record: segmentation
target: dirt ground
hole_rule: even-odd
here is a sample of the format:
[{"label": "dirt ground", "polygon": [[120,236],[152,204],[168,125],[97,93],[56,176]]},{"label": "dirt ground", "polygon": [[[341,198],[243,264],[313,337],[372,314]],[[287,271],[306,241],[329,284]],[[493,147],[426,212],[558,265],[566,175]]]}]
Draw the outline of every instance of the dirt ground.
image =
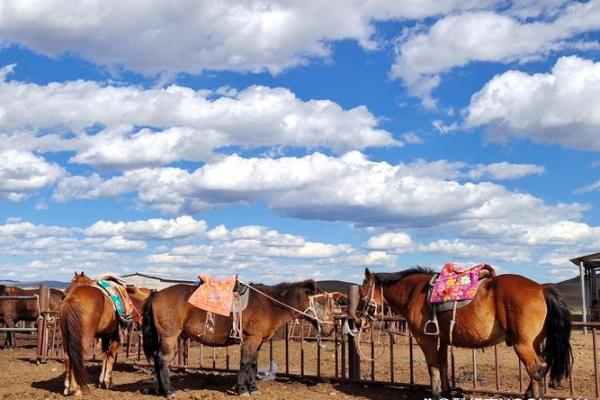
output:
[{"label": "dirt ground", "polygon": [[[41,365],[37,365],[31,360],[34,350],[33,348],[14,350],[0,350],[0,398],[17,400],[30,399],[61,399],[63,386],[62,371],[62,364],[54,360]],[[427,392],[387,387],[378,387],[366,385],[345,385],[325,383],[318,383],[310,379],[296,380],[278,379],[274,381],[259,381],[260,395],[251,398],[272,400],[279,399],[312,400],[317,399],[420,399],[427,396]],[[235,384],[235,373],[216,373],[192,371],[172,373],[172,380],[178,391],[178,399],[186,400],[199,399],[233,399],[238,397],[227,394],[227,390]],[[121,400],[142,399],[155,400],[161,397],[145,394],[152,388],[152,379],[150,370],[125,364],[119,364],[113,375],[114,386],[111,390],[99,389],[92,386],[90,394],[83,397],[104,400]],[[90,370],[92,376],[96,376],[100,373],[99,363],[91,363]]]},{"label": "dirt ground", "polygon": [[[29,346],[18,350],[0,350],[0,397],[8,399],[42,399],[62,397],[62,364],[53,360],[39,366],[31,361],[35,354],[35,347]],[[305,400],[303,399],[420,399],[430,396],[428,392],[395,387],[370,384],[356,384],[320,383],[314,378],[307,377],[300,379],[279,378],[275,381],[259,381],[261,395],[256,398]],[[528,379],[523,369],[520,385],[518,359],[511,348],[500,344],[497,348],[498,356],[498,368],[496,368],[494,348],[476,351],[457,349],[455,353],[457,386],[473,389],[474,373],[471,361],[476,358],[476,386],[483,392],[496,389],[496,370],[498,378],[498,389],[505,391],[524,392]],[[234,398],[225,392],[235,384],[235,373],[216,373],[193,370],[172,372],[173,382],[181,399],[211,399]],[[112,390],[92,388],[91,397],[101,399],[157,399],[146,393],[152,388],[152,377],[149,369],[120,362],[113,376],[114,386]],[[594,361],[592,335],[574,332],[572,342],[574,357],[573,392],[582,398],[595,398]],[[194,366],[225,368],[236,368],[239,361],[239,348],[235,346],[223,349],[214,349],[194,344],[191,348],[189,356],[189,365]],[[302,342],[294,341],[289,344],[289,372],[293,374],[317,375],[317,344],[313,342]],[[385,336],[374,347],[377,361],[373,363],[364,359],[361,364],[361,375],[364,380],[372,379],[372,365],[375,380],[392,382],[389,340]],[[409,383],[410,375],[408,338],[399,335],[394,346],[393,371],[395,383]],[[414,382],[418,384],[429,384],[429,379],[425,361],[420,349],[415,344],[412,357]],[[327,342],[321,350],[321,376],[335,377],[335,343]],[[273,341],[273,361],[278,365],[278,372],[285,372],[285,340]],[[264,344],[259,361],[259,369],[269,365],[269,344]],[[568,380],[561,391],[549,390],[551,395],[570,396],[570,386]],[[93,378],[99,374],[99,364],[91,362],[90,368]],[[360,347],[365,355],[370,355],[370,347],[367,342]],[[129,362],[136,361],[137,349],[134,344]],[[341,348],[337,347],[338,365],[341,365]],[[302,371],[302,357],[304,361],[304,371]],[[125,358],[122,351],[120,361]]]}]

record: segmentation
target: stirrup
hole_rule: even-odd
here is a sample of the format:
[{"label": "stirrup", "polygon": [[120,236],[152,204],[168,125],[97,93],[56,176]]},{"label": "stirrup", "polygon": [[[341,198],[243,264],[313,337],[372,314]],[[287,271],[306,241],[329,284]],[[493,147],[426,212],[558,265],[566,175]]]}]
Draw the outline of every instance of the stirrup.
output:
[{"label": "stirrup", "polygon": [[[427,321],[424,327],[424,333],[425,335],[438,336],[440,332],[439,329],[439,325],[437,319],[432,319]],[[434,330],[430,330],[428,326],[433,325]]]}]

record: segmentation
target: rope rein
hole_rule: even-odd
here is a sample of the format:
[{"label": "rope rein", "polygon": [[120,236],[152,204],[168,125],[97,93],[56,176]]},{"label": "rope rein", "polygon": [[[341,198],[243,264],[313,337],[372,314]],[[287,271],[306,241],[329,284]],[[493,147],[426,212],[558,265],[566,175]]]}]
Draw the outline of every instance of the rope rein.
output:
[{"label": "rope rein", "polygon": [[320,319],[316,309],[314,303],[315,298],[327,296],[328,300],[332,299],[332,295],[329,293],[323,293],[309,296],[309,306],[303,311],[300,310],[273,297],[258,289],[250,284],[245,282],[241,280],[237,280],[242,284],[253,290],[277,304],[281,306],[317,322],[320,332],[322,324],[334,324],[334,321],[328,321]]}]

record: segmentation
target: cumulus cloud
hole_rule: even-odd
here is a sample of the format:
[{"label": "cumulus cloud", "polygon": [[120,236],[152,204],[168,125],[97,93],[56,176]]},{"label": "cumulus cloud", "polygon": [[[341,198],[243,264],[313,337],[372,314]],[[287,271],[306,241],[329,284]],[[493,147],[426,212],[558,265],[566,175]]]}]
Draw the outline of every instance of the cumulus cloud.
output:
[{"label": "cumulus cloud", "polygon": [[499,2],[490,0],[414,0],[398,2],[385,0],[353,1],[332,0],[325,2],[318,0],[307,0],[300,2],[272,1],[268,2],[227,0],[221,1],[188,2],[177,7],[159,0],[136,3],[120,4],[97,0],[74,4],[65,0],[50,4],[40,1],[24,3],[16,0],[5,2],[0,12],[0,41],[20,44],[47,55],[56,56],[65,53],[77,54],[93,62],[110,66],[118,66],[148,74],[164,73],[168,76],[180,72],[195,74],[206,70],[259,71],[279,72],[288,68],[331,56],[331,42],[342,40],[356,40],[364,49],[373,49],[378,45],[373,38],[375,22],[402,19],[419,19],[458,11],[489,7]]},{"label": "cumulus cloud", "polygon": [[486,178],[490,178],[494,180],[508,180],[517,179],[534,174],[541,174],[545,172],[545,168],[542,166],[531,164],[513,164],[506,162],[502,162],[498,163],[494,163],[486,165],[478,165],[476,166],[468,172],[468,177],[475,180],[481,180]]},{"label": "cumulus cloud", "polygon": [[121,236],[127,238],[166,239],[170,239],[179,238],[203,234],[206,230],[207,226],[204,221],[198,221],[190,216],[182,216],[176,218],[167,220],[158,218],[153,218],[146,220],[122,222],[124,221],[114,222],[101,220],[95,223],[91,226],[85,229],[85,234],[91,236]]},{"label": "cumulus cloud", "polygon": [[[384,251],[364,251],[343,243],[329,243],[310,240],[304,237],[278,231],[265,226],[247,225],[231,228],[221,225],[208,229],[205,222],[189,216],[184,216],[173,219],[153,219],[133,221],[99,221],[85,228],[74,228],[39,225],[16,220],[0,225],[0,258],[3,262],[2,275],[19,271],[34,278],[44,276],[50,271],[56,276],[69,277],[73,269],[84,269],[93,276],[110,270],[119,273],[136,271],[163,272],[193,279],[201,267],[203,271],[219,276],[243,272],[248,279],[267,279],[271,282],[281,281],[283,277],[303,278],[307,276],[332,278],[342,276],[344,268],[362,265],[383,265],[394,260],[394,256],[388,254]],[[310,268],[315,269],[315,265],[328,265],[328,270],[319,273],[305,274]]]},{"label": "cumulus cloud", "polygon": [[486,126],[489,140],[505,141],[511,138],[528,139],[537,143],[547,143],[558,144],[570,148],[589,151],[600,151],[600,80],[600,63],[574,56],[560,58],[549,73],[529,74],[518,71],[509,71],[495,77],[473,96],[467,109],[465,123],[468,128]]},{"label": "cumulus cloud", "polygon": [[[339,158],[316,153],[302,157],[258,158],[245,158],[235,155],[228,156],[217,162],[205,165],[192,172],[171,168],[159,168],[135,170],[104,180],[85,192],[73,191],[80,198],[91,198],[136,192],[141,203],[169,212],[191,212],[229,204],[265,201],[270,209],[282,215],[308,219],[354,222],[362,226],[432,227],[465,224],[471,232],[494,232],[499,229],[506,229],[514,221],[533,224],[567,218],[580,219],[587,206],[576,204],[549,205],[529,194],[511,191],[497,183],[468,181],[475,175],[479,178],[510,179],[541,171],[542,167],[518,164],[500,164],[505,169],[499,172],[496,164],[471,166],[442,160],[429,163],[421,159],[409,164],[400,163],[396,165],[368,160],[366,156],[358,152],[350,152]],[[227,235],[227,231],[220,229],[207,233],[216,237]],[[57,184],[57,191],[68,185]],[[77,177],[67,177],[65,183]],[[66,195],[60,192],[60,199]]]},{"label": "cumulus cloud", "polygon": [[[78,81],[40,85],[15,81],[7,81],[0,76],[0,146],[8,148],[41,152],[56,151],[71,151],[75,153],[70,162],[92,165],[101,168],[129,168],[166,164],[181,160],[200,161],[215,158],[214,151],[224,146],[239,146],[246,149],[269,147],[326,148],[339,152],[377,146],[395,146],[404,144],[392,137],[391,133],[378,128],[379,120],[363,105],[348,110],[329,100],[301,100],[288,89],[253,86],[226,96],[218,96],[213,92],[174,85],[164,89],[145,89],[134,86],[112,86],[90,81]],[[94,128],[93,133],[85,133],[90,128]],[[104,127],[98,133],[97,126]]]},{"label": "cumulus cloud", "polygon": [[16,150],[0,150],[0,200],[19,201],[25,198],[26,196],[39,190],[46,186],[51,185],[64,175],[64,170],[56,164],[47,162],[41,157],[29,152]]},{"label": "cumulus cloud", "polygon": [[516,61],[527,62],[551,51],[568,48],[573,44],[577,45],[576,36],[583,32],[599,30],[600,26],[600,1],[592,0],[585,3],[575,2],[566,7],[554,18],[549,21],[545,19],[525,22],[516,17],[485,11],[450,15],[438,20],[430,27],[424,30],[420,27],[405,33],[398,41],[396,58],[390,73],[393,78],[401,79],[412,95],[422,98],[425,105],[431,107],[436,104],[431,95],[432,90],[440,84],[440,74],[475,61],[509,62]]}]

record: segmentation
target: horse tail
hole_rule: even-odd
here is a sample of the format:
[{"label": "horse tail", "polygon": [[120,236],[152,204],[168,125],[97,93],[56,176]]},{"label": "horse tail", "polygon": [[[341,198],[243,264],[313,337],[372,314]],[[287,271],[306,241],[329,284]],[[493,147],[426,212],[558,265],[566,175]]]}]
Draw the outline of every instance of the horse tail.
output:
[{"label": "horse tail", "polygon": [[70,298],[63,302],[60,312],[60,326],[64,349],[68,356],[75,380],[83,391],[89,391],[88,385],[89,381],[89,377],[88,372],[84,364],[84,350],[81,336],[82,334],[84,310],[81,303],[76,298]]},{"label": "horse tail", "polygon": [[573,357],[570,341],[572,327],[570,310],[563,299],[555,288],[550,286],[544,287],[544,296],[547,307],[546,326],[546,338],[544,347],[542,351],[542,355],[546,362],[550,373],[551,387],[559,387],[562,379],[567,377],[571,374],[572,361]]},{"label": "horse tail", "polygon": [[154,321],[153,308],[153,303],[156,292],[152,291],[147,300],[144,306],[142,314],[143,314],[142,321],[143,342],[144,354],[150,362],[158,354],[160,343],[160,338]]}]

